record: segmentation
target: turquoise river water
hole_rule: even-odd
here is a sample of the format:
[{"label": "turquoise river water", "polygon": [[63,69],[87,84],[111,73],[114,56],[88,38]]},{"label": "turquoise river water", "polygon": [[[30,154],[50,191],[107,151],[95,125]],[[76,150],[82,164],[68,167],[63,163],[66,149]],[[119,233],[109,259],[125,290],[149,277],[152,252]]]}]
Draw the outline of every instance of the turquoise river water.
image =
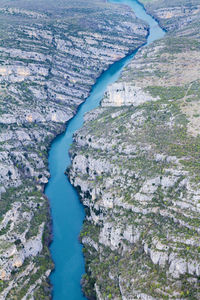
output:
[{"label": "turquoise river water", "polygon": [[[116,81],[119,77],[122,70],[129,62],[133,58],[136,52],[115,63],[99,77],[96,83],[93,87],[90,95],[84,103],[80,107],[76,115],[69,121],[65,132],[57,137],[52,144],[49,153],[49,166],[51,177],[45,189],[45,195],[50,199],[51,212],[53,223],[53,240],[50,249],[53,260],[55,264],[55,268],[50,277],[51,283],[53,287],[52,295],[54,300],[80,300],[87,299],[82,295],[80,283],[81,277],[84,272],[84,259],[82,253],[82,245],[79,243],[78,238],[85,215],[83,206],[80,202],[79,197],[76,191],[70,183],[64,173],[67,167],[71,162],[68,152],[73,140],[73,133],[83,126],[83,117],[85,113],[97,107],[103,97],[108,85]],[[137,17],[147,22],[150,27],[150,32],[146,46],[147,45],[164,36],[164,32],[153,18],[146,13],[143,7],[135,0],[113,0],[109,2],[127,4],[135,13]]]}]

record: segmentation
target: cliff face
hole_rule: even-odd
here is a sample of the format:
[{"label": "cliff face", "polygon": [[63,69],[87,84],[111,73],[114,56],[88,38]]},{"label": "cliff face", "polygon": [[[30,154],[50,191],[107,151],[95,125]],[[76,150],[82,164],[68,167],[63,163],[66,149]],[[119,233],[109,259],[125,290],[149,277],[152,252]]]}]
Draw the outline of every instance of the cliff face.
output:
[{"label": "cliff face", "polygon": [[[196,16],[194,21],[187,23],[187,14],[183,15],[181,20],[173,18],[169,20],[173,26],[168,28],[179,28],[153,44],[140,50],[124,71],[119,81],[109,87],[102,102],[101,107],[86,115],[84,127],[73,137],[75,141],[71,151],[73,160],[69,175],[71,181],[79,191],[87,212],[87,216],[81,235],[86,262],[86,274],[83,279],[83,289],[90,298],[109,299],[200,299],[199,281],[200,271],[200,185],[199,181],[200,117],[199,113],[200,105],[200,56],[199,17],[190,6],[191,14]],[[148,4],[148,8],[157,12],[158,7],[154,8],[156,1]],[[170,6],[163,1],[163,11],[167,13]],[[188,3],[182,0],[183,7]],[[178,3],[176,9],[181,9]]]},{"label": "cliff face", "polygon": [[64,130],[65,124],[74,114],[79,104],[84,101],[96,79],[108,65],[121,58],[144,42],[147,34],[147,29],[127,8],[106,4],[101,1],[33,1],[7,1],[2,0],[0,6],[1,19],[0,24],[1,39],[0,44],[0,91],[1,95],[0,112],[0,255],[0,299],[49,299],[50,295],[49,285],[47,279],[53,267],[48,248],[50,236],[50,219],[48,213],[48,202],[42,192],[49,177],[47,165],[47,151],[51,141],[59,133]]},{"label": "cliff face", "polygon": [[179,29],[184,28],[188,25],[198,23],[199,19],[200,8],[200,4],[198,0],[144,0],[139,1],[144,5],[145,9],[159,21],[161,26],[169,31],[171,31]]}]

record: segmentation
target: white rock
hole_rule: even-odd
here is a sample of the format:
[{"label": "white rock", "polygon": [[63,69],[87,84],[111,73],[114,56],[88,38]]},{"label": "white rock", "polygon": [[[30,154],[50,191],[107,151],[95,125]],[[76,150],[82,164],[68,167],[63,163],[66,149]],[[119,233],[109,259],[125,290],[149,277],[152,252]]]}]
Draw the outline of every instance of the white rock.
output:
[{"label": "white rock", "polygon": [[112,106],[124,106],[130,105],[137,106],[148,101],[154,101],[158,99],[159,98],[153,98],[149,93],[145,92],[142,88],[138,86],[134,86],[126,83],[121,83],[117,82],[109,86],[106,93],[104,98],[101,103],[103,107]]}]

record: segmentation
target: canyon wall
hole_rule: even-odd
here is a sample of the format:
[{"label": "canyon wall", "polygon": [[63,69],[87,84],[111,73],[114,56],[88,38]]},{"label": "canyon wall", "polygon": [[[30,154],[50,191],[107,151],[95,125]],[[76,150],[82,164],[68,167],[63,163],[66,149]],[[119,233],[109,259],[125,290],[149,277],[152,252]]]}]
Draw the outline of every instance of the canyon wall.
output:
[{"label": "canyon wall", "polygon": [[84,127],[75,136],[71,152],[73,163],[68,173],[71,181],[81,195],[81,200],[85,206],[87,215],[80,237],[84,246],[84,253],[86,261],[86,273],[83,277],[83,288],[89,299],[190,299],[200,299],[199,281],[200,269],[200,188],[199,166],[200,134],[200,39],[199,6],[197,1],[143,1],[146,8],[168,32],[165,37],[140,50],[123,72],[120,80],[109,87],[99,108],[86,115]]}]

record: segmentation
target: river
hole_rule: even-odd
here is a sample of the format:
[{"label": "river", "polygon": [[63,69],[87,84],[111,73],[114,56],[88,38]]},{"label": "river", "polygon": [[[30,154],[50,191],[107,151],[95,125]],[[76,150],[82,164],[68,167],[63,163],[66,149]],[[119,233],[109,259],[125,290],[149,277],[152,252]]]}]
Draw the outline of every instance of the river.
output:
[{"label": "river", "polygon": [[[53,241],[50,247],[52,257],[55,264],[55,268],[50,277],[51,283],[53,287],[53,300],[82,300],[86,298],[82,295],[80,284],[81,277],[84,272],[84,261],[82,253],[82,247],[78,240],[79,235],[85,215],[84,214],[84,209],[80,201],[77,193],[64,174],[66,169],[70,164],[70,158],[68,153],[74,132],[83,126],[83,117],[85,113],[97,107],[103,97],[108,85],[116,81],[119,77],[122,70],[134,56],[136,52],[115,63],[99,77],[96,83],[93,87],[90,95],[84,103],[80,107],[76,115],[69,121],[65,132],[57,137],[52,143],[48,158],[51,177],[45,189],[45,195],[50,199],[51,212],[53,223]],[[150,27],[150,33],[148,38],[147,45],[164,36],[164,31],[160,28],[158,24],[151,16],[147,15],[143,7],[135,0],[113,0],[108,2],[128,4],[133,10],[137,17],[147,22]]]}]

